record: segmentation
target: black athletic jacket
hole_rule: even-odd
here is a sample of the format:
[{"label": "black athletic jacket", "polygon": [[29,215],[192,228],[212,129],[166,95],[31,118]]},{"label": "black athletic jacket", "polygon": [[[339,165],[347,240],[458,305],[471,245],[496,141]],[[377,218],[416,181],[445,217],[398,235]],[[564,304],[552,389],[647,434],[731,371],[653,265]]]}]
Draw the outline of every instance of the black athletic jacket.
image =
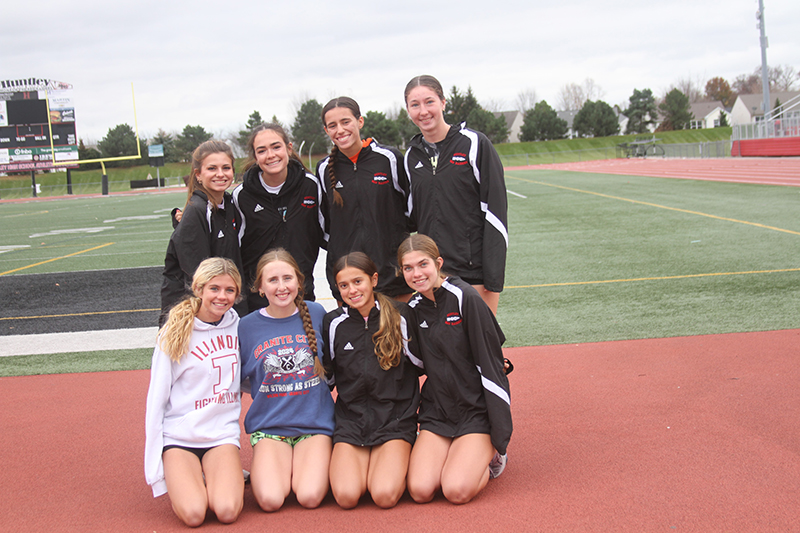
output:
[{"label": "black athletic jacket", "polygon": [[[232,202],[231,196],[226,191],[223,202],[224,209],[212,209],[204,192],[195,189],[184,211],[181,221],[175,228],[169,242],[166,255],[161,292],[161,316],[158,323],[163,323],[170,308],[184,297],[192,294],[191,286],[194,273],[200,262],[209,257],[223,257],[233,260],[242,274],[243,270],[238,238],[239,216]],[[248,312],[245,304],[237,304],[236,309],[242,316]]]},{"label": "black athletic jacket", "polygon": [[411,335],[417,339],[427,378],[423,386],[419,415],[420,428],[447,437],[455,437],[470,433],[490,433],[493,447],[504,455],[513,429],[510,406],[510,393],[508,380],[505,374],[501,345],[506,340],[492,312],[473,288],[458,277],[448,277],[434,293],[435,302],[427,299],[417,292],[408,304],[412,312]]},{"label": "black athletic jacket", "polygon": [[323,212],[326,218],[326,231],[329,235],[327,247],[328,279],[333,295],[341,302],[332,272],[333,264],[341,257],[353,251],[363,252],[375,262],[379,274],[377,291],[389,296],[394,296],[413,292],[406,284],[402,276],[397,276],[397,250],[401,242],[409,235],[408,221],[406,210],[409,187],[400,152],[380,145],[374,140],[362,149],[355,164],[346,156],[337,150],[333,161],[337,183],[336,187],[343,200],[342,207],[333,203],[329,170],[331,163],[330,156],[322,160],[317,164],[317,175],[323,187]]},{"label": "black athletic jacket", "polygon": [[405,155],[405,166],[411,186],[408,211],[418,231],[434,239],[444,260],[444,270],[473,282],[481,280],[487,290],[500,293],[503,288],[508,237],[507,222],[507,201],[503,169],[499,156],[486,136],[462,125],[451,127],[445,139],[435,145],[439,152],[436,166],[420,133],[413,138]]},{"label": "black athletic jacket", "polygon": [[[336,385],[338,394],[335,406],[336,423],[333,442],[344,442],[358,446],[373,446],[395,439],[402,439],[413,444],[416,438],[417,424],[417,410],[420,398],[419,375],[414,365],[423,365],[412,353],[414,343],[405,342],[405,353],[398,366],[385,370],[380,368],[372,338],[379,328],[380,316],[378,302],[370,312],[367,324],[357,310],[342,306],[326,314],[323,323],[323,361],[331,383]],[[407,319],[410,310],[406,304],[392,301],[401,313],[401,327],[404,339],[408,339]]]},{"label": "black athletic jacket", "polygon": [[271,194],[263,186],[258,165],[254,165],[245,172],[242,183],[233,190],[233,200],[241,218],[239,238],[245,275],[244,283],[248,294],[249,309],[254,310],[268,305],[268,300],[249,290],[255,280],[257,263],[263,254],[271,248],[282,247],[292,254],[305,277],[304,290],[306,300],[315,300],[313,272],[320,248],[324,243],[323,235],[324,221],[320,210],[322,190],[316,176],[306,172],[299,162],[290,158],[286,180],[278,195]]}]

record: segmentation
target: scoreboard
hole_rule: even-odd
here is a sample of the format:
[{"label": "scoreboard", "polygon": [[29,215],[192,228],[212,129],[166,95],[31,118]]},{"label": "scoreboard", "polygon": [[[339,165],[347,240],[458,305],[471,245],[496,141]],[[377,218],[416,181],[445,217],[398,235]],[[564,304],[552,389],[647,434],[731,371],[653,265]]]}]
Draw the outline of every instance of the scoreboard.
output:
[{"label": "scoreboard", "polygon": [[51,80],[32,78],[21,80],[0,80],[0,172],[47,170],[55,168],[77,168],[77,165],[54,165],[51,150],[50,126],[48,124],[48,106],[47,99],[49,99],[49,122],[52,127],[52,143],[56,162],[64,162],[78,159],[78,141],[76,133],[74,108],[71,85]]}]

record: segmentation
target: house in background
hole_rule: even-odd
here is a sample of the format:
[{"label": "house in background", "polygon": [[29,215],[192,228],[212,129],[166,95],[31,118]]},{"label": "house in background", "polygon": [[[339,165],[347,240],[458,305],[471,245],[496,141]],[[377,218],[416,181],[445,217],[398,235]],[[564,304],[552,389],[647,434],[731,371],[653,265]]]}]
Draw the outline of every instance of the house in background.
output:
[{"label": "house in background", "polygon": [[572,139],[577,137],[577,133],[574,131],[573,126],[574,119],[578,112],[578,110],[564,110],[562,111],[557,111],[557,116],[566,122],[568,128],[567,133],[564,138]]},{"label": "house in background", "polygon": [[[757,94],[742,94],[737,97],[730,114],[730,122],[732,125],[753,123],[763,120],[764,113],[763,106],[763,95],[759,93]],[[770,98],[773,108],[776,100],[785,103],[794,98],[800,95],[800,91],[788,91],[786,92],[770,92]]]},{"label": "house in background", "polygon": [[723,113],[730,126],[730,115],[725,109],[722,102],[716,101],[714,102],[698,102],[690,105],[690,111],[695,118],[690,122],[689,129],[701,129],[719,127]]},{"label": "house in background", "polygon": [[520,142],[519,136],[524,119],[524,113],[517,111],[506,111],[504,112],[494,112],[495,117],[503,116],[506,122],[507,127],[509,131],[509,134],[507,142]]}]

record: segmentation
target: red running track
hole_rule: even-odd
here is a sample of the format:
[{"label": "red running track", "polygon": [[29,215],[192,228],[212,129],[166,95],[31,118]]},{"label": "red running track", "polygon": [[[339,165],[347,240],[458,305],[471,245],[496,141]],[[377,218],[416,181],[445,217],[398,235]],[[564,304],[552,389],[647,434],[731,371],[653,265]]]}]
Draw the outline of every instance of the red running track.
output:
[{"label": "red running track", "polygon": [[[225,527],[209,516],[201,531],[380,531],[384,532],[551,531],[743,531],[800,531],[800,367],[797,363],[800,330],[779,331],[507,349],[517,369],[510,377],[515,428],[506,472],[466,506],[454,506],[439,497],[429,504],[417,506],[406,495],[395,509],[381,511],[366,499],[354,510],[344,512],[329,495],[318,510],[305,510],[292,500],[281,511],[269,515],[259,511],[247,487],[244,512],[235,524]],[[0,530],[22,532],[186,531],[173,514],[167,495],[154,500],[143,473],[144,413],[149,371],[119,372],[0,378],[2,468],[0,472]],[[253,456],[248,444],[241,453],[246,468]]]},{"label": "red running track", "polygon": [[506,170],[517,170],[546,169],[595,173],[703,180],[790,186],[800,186],[800,158],[730,158],[708,159],[648,159],[614,159],[517,167],[506,167]]}]

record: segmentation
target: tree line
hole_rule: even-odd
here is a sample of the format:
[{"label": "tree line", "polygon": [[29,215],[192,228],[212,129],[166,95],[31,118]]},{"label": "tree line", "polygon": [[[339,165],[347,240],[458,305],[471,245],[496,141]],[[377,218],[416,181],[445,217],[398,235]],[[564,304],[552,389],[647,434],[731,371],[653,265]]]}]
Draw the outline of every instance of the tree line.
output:
[{"label": "tree line", "polygon": [[[582,84],[570,83],[563,86],[557,95],[556,104],[560,111],[574,111],[573,132],[580,137],[602,137],[621,133],[619,123],[620,113],[628,118],[625,134],[646,133],[658,122],[660,130],[685,129],[693,118],[689,110],[691,104],[700,101],[719,101],[729,109],[739,94],[761,93],[761,71],[759,66],[753,73],[740,75],[731,83],[721,77],[714,77],[706,81],[701,91],[702,81],[689,79],[680,79],[658,100],[651,89],[634,89],[626,104],[613,106],[602,100],[603,89],[588,77]],[[519,139],[510,139],[505,119],[482,106],[469,86],[465,92],[454,85],[447,96],[446,119],[449,124],[467,123],[471,128],[483,132],[494,143],[559,139],[568,133],[568,125],[545,100],[538,101],[535,90],[528,89],[518,94],[516,105],[524,115]],[[321,119],[322,104],[311,97],[298,106],[293,124],[282,125],[292,139],[297,150],[303,145],[303,153],[321,154],[330,150],[330,142],[323,129]],[[411,138],[419,132],[402,107],[390,115],[377,111],[366,111],[363,136],[374,138],[383,144],[404,149]],[[180,133],[169,133],[161,129],[151,139],[140,139],[143,162],[147,164],[147,145],[163,145],[165,162],[188,161],[195,147],[214,136],[199,125],[186,125]],[[82,160],[136,154],[136,135],[128,124],[112,127],[94,149],[79,142],[79,156]],[[792,66],[778,66],[769,68],[769,81],[772,92],[794,90],[800,77]],[[243,129],[225,139],[240,154],[246,154],[250,132],[264,120],[258,110],[250,114]],[[126,166],[141,164],[141,161],[121,161],[109,165]],[[270,122],[280,123],[274,114]]]}]

